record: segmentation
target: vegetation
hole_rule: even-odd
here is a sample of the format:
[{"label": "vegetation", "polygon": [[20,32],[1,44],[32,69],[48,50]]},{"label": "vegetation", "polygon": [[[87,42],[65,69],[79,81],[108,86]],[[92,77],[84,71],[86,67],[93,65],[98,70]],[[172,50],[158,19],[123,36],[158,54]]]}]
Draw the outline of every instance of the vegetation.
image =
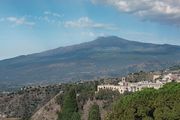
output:
[{"label": "vegetation", "polygon": [[[180,120],[180,103],[178,103],[180,100],[180,84],[175,83],[171,83],[166,85],[162,88],[158,90],[152,89],[145,89],[141,91],[135,93],[131,93],[127,92],[122,95],[118,91],[106,90],[101,90],[96,93],[97,89],[97,85],[102,84],[116,84],[122,79],[114,77],[115,78],[102,78],[97,81],[81,81],[74,83],[66,83],[58,85],[38,86],[33,86],[23,87],[22,90],[17,91],[8,93],[0,93],[0,112],[4,114],[8,117],[15,117],[20,118],[24,120],[30,119],[33,114],[42,107],[57,94],[60,93],[56,99],[56,101],[62,108],[59,113],[57,110],[58,120],[78,120],[86,118],[93,119],[100,117],[95,117],[99,111],[99,105],[100,107],[102,118],[103,120],[105,115],[107,120]],[[151,72],[147,72],[139,71],[141,72],[129,74],[127,77],[127,81],[134,82],[145,80],[151,80],[152,76]],[[171,69],[176,70],[180,68],[176,66]],[[108,115],[106,115],[106,111],[110,111]],[[96,104],[91,108],[92,103]],[[112,102],[117,101],[114,103]]]},{"label": "vegetation", "polygon": [[153,75],[152,74],[148,72],[140,71],[141,72],[132,73],[128,74],[127,79],[127,81],[132,82],[136,82],[148,80],[152,80],[153,79]]},{"label": "vegetation", "polygon": [[58,120],[80,120],[80,116],[78,112],[78,107],[76,99],[76,94],[75,89],[70,89],[68,93],[66,95],[64,99],[63,105],[62,107],[62,111],[59,113]]},{"label": "vegetation", "polygon": [[99,90],[99,91],[95,96],[96,99],[99,100],[107,100],[111,101],[114,100],[114,99],[119,97],[120,95],[121,94],[117,91],[113,91],[109,89],[101,89],[103,90]]},{"label": "vegetation", "polygon": [[92,106],[89,112],[88,120],[101,120],[100,111],[99,110],[99,106],[96,104],[92,105]]},{"label": "vegetation", "polygon": [[133,93],[133,94],[128,95],[121,98],[114,104],[113,109],[110,114],[107,115],[107,120],[179,120],[180,118],[180,84],[176,83],[171,83],[164,85],[164,87],[158,90],[152,89],[145,89],[142,91]]},{"label": "vegetation", "polygon": [[[91,81],[87,82],[81,82],[65,84],[63,86],[64,93],[62,93],[57,97],[56,102],[57,103],[61,106],[62,106],[62,110],[59,114],[59,120],[80,120],[81,116],[80,114],[83,110],[83,107],[84,105],[89,99],[92,100],[94,99],[94,95],[97,87],[98,81]],[[68,91],[70,92],[67,92]]]},{"label": "vegetation", "polygon": [[10,117],[16,118],[20,118],[24,120],[28,119],[38,110],[42,107],[57,94],[61,90],[61,86],[57,85],[50,85],[48,86],[40,86],[24,87],[24,89],[17,91],[4,94],[1,94],[0,99],[0,113],[7,115],[7,117],[12,118]]},{"label": "vegetation", "polygon": [[168,68],[171,70],[180,70],[180,65],[177,65],[175,66]]},{"label": "vegetation", "polygon": [[78,101],[78,106],[80,110],[83,110],[83,106],[85,105],[88,100],[92,100],[94,99],[94,95],[97,87],[98,81],[92,81],[88,82],[85,82],[77,85],[76,88],[78,95],[77,99]]}]

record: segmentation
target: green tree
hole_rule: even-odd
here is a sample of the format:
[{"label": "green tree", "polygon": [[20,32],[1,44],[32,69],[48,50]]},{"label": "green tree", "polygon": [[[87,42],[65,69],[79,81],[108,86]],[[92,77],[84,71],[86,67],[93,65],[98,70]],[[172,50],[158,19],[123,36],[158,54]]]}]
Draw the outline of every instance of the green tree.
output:
[{"label": "green tree", "polygon": [[99,106],[96,104],[92,105],[92,107],[90,109],[89,113],[88,120],[101,120],[100,111],[99,110]]},{"label": "green tree", "polygon": [[76,99],[76,94],[75,89],[70,89],[69,91],[65,96],[62,108],[62,111],[59,113],[58,120],[80,120],[80,119],[79,115],[80,116],[78,112],[78,107]]},{"label": "green tree", "polygon": [[71,118],[71,120],[81,120],[81,117],[79,113],[78,112],[74,112]]},{"label": "green tree", "polygon": [[107,115],[107,120],[180,120],[180,84],[178,83],[171,83],[164,85],[162,89],[161,87],[159,90],[151,89],[145,89],[141,91],[137,92],[131,94],[120,98],[114,105],[112,109],[112,112]]}]

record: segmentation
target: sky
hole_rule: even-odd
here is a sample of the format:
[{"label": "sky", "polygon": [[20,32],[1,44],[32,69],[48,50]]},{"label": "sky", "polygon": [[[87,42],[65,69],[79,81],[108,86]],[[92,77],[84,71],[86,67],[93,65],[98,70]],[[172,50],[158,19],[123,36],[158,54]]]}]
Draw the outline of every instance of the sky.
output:
[{"label": "sky", "polygon": [[180,0],[0,0],[0,60],[10,58],[21,55],[35,53],[63,46],[67,46],[81,43],[93,40],[100,36],[109,36],[113,35],[121,37],[130,40],[152,43],[163,44],[169,44],[180,45]]}]

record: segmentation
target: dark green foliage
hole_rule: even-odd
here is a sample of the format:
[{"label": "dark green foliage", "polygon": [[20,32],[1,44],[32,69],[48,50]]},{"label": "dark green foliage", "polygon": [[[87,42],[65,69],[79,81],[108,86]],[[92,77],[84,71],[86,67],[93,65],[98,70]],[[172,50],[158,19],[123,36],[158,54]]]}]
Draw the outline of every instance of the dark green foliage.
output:
[{"label": "dark green foliage", "polygon": [[171,83],[164,85],[164,87],[158,90],[152,89],[145,89],[142,91],[131,94],[124,97],[118,100],[114,105],[112,112],[109,114],[108,115],[107,120],[180,120],[180,84],[176,83]]},{"label": "dark green foliage", "polygon": [[120,95],[118,91],[114,91],[106,89],[103,90],[103,89],[99,91],[95,96],[96,99],[101,100],[112,100],[119,97]]},{"label": "dark green foliage", "polygon": [[95,90],[96,92],[97,84],[100,82],[96,81],[90,81],[86,82],[81,82],[73,83],[69,83],[65,85],[64,83],[63,87],[63,91],[66,93],[62,93],[59,97],[58,95],[56,102],[57,103],[62,106],[63,106],[63,100],[67,91],[68,91],[72,88],[74,88],[76,92],[77,96],[76,98],[77,100],[79,110],[82,110],[83,106],[84,105],[86,101],[90,99],[91,101],[94,98]]},{"label": "dark green foliage", "polygon": [[78,102],[78,108],[82,110],[83,109],[83,105],[87,102],[86,101],[90,99],[91,101],[94,97],[94,94],[96,90],[97,85],[97,81],[90,81],[88,82],[80,83],[75,86],[76,88],[76,90],[78,94],[77,100]]},{"label": "dark green foliage", "polygon": [[81,120],[79,119],[80,117],[78,113],[78,107],[76,99],[76,94],[75,89],[70,89],[68,93],[66,95],[64,99],[63,105],[62,107],[62,111],[59,113],[58,120]]},{"label": "dark green foliage", "polygon": [[117,100],[120,96],[122,96],[118,91],[114,91],[106,89],[102,90],[104,89],[101,90],[97,93],[95,95],[96,100],[100,100],[104,101],[103,106],[103,108],[108,109],[109,109],[110,105],[114,102],[113,101]]},{"label": "dark green foliage", "polygon": [[101,120],[100,111],[99,110],[99,106],[96,104],[92,105],[92,106],[89,112],[88,120]]},{"label": "dark green foliage", "polygon": [[177,65],[175,66],[168,68],[171,70],[180,70],[180,65]]},{"label": "dark green foliage", "polygon": [[84,97],[88,98],[86,99],[93,98],[95,92],[97,87],[97,81],[91,81],[89,82],[81,83],[77,85],[76,84],[76,89],[77,93],[85,95]]},{"label": "dark green foliage", "polygon": [[78,112],[74,112],[71,118],[71,120],[81,120],[81,117],[79,113]]},{"label": "dark green foliage", "polygon": [[127,81],[132,82],[136,82],[148,80],[152,80],[153,79],[153,75],[148,72],[140,71],[141,72],[133,73],[128,74],[127,79]]}]

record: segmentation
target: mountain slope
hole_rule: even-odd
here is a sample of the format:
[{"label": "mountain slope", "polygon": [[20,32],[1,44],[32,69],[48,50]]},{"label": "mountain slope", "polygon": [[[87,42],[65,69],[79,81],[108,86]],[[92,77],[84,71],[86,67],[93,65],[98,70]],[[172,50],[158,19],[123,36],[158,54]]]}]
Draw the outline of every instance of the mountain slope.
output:
[{"label": "mountain slope", "polygon": [[13,84],[42,83],[40,82],[46,83],[59,82],[76,81],[82,79],[94,79],[95,77],[110,76],[117,76],[124,75],[130,72],[133,72],[141,70],[152,70],[161,69],[165,67],[172,66],[173,64],[180,63],[180,46],[170,45],[165,44],[163,45],[159,45],[147,43],[142,43],[133,41],[129,41],[124,39],[113,36],[108,37],[100,37],[93,41],[71,46],[66,47],[62,47],[40,53],[33,54],[0,61],[0,80],[1,84],[5,84],[9,83]]},{"label": "mountain slope", "polygon": [[45,120],[43,119],[48,120],[57,120],[58,116],[57,112],[60,111],[61,108],[59,107],[61,106],[56,103],[56,98],[62,93],[59,93],[54,97],[47,103],[34,114],[31,118],[31,120]]}]

